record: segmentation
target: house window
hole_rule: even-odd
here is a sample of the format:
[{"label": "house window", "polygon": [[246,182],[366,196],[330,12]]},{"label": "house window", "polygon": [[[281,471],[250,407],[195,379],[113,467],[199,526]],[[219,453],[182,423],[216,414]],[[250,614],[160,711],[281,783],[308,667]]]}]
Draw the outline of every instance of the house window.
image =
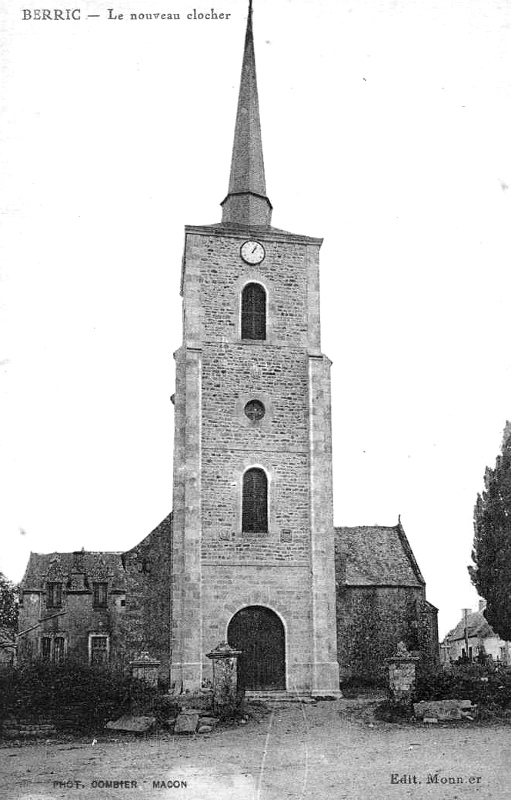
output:
[{"label": "house window", "polygon": [[60,608],[62,605],[62,582],[51,582],[47,584],[47,608]]},{"label": "house window", "polygon": [[268,532],[267,497],[268,496],[267,477],[265,471],[259,468],[251,468],[244,473],[243,480],[242,521],[242,528],[243,532]]},{"label": "house window", "polygon": [[266,339],[266,293],[264,288],[260,284],[254,283],[249,283],[244,288],[242,293],[241,314],[241,338],[251,340],[262,340]]},{"label": "house window", "polygon": [[65,658],[66,652],[66,641],[64,636],[56,636],[52,635],[42,637],[41,640],[40,652],[42,659],[58,664],[62,662]]},{"label": "house window", "polygon": [[99,635],[91,634],[89,637],[89,661],[92,666],[102,665],[107,663],[109,659],[109,637],[104,635]]},{"label": "house window", "polygon": [[93,608],[107,608],[107,594],[108,584],[105,582],[98,582],[93,584]]},{"label": "house window", "polygon": [[59,663],[63,661],[65,656],[65,642],[64,637],[55,637],[54,641],[53,656],[53,660],[55,663]]},{"label": "house window", "polygon": [[51,637],[43,637],[41,641],[41,656],[43,659],[48,661],[51,660],[52,642]]}]

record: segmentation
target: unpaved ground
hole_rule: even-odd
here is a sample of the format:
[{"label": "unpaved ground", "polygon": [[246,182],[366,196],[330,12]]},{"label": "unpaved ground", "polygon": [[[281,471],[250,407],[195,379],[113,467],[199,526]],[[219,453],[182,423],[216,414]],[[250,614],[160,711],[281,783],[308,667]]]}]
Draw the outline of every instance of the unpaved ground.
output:
[{"label": "unpaved ground", "polygon": [[[88,800],[103,798],[147,800],[166,798],[189,800],[379,800],[413,798],[463,800],[470,797],[486,800],[511,798],[511,727],[499,726],[484,727],[462,723],[455,726],[394,725],[373,721],[368,705],[346,700],[306,705],[293,704],[277,708],[258,721],[252,719],[244,726],[193,737],[165,736],[141,739],[100,736],[98,741],[51,742],[0,748],[0,797],[10,800],[46,800],[65,797]],[[105,787],[106,781],[126,781],[130,788]],[[153,781],[170,782],[170,788],[156,788]],[[175,782],[187,784],[181,788],[171,786]],[[57,781],[69,782],[69,786],[60,786]]]}]

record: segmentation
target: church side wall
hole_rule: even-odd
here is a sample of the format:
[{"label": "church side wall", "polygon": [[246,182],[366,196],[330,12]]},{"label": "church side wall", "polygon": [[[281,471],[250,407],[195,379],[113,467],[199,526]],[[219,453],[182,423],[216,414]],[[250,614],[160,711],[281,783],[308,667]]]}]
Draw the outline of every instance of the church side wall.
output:
[{"label": "church side wall", "polygon": [[163,681],[168,680],[170,661],[170,620],[171,616],[170,571],[170,553],[172,529],[171,519],[167,518],[147,537],[124,556],[125,561],[127,590],[124,622],[125,632],[125,658],[127,662],[139,657],[142,651],[148,651],[151,658],[160,660],[160,675]]},{"label": "church side wall", "polygon": [[338,657],[342,679],[353,677],[385,685],[387,678],[387,668],[384,659],[394,654],[399,641],[403,641],[410,650],[422,650],[428,659],[430,654],[429,648],[425,643],[430,634],[421,627],[431,625],[430,615],[423,616],[425,609],[424,593],[422,587],[387,587],[363,586],[349,587],[343,586],[337,590],[337,631]]}]

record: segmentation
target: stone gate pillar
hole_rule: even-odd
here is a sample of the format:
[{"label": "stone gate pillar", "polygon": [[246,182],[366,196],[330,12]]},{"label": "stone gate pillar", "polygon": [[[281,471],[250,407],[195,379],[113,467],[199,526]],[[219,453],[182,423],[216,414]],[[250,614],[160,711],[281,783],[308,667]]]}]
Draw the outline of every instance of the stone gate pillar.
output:
[{"label": "stone gate pillar", "polygon": [[387,659],[389,674],[389,687],[392,699],[406,701],[411,700],[415,685],[416,667],[419,657],[411,654],[402,641],[397,646],[395,655]]},{"label": "stone gate pillar", "polygon": [[161,663],[159,660],[150,658],[148,651],[143,651],[139,657],[130,663],[133,677],[140,680],[143,680],[151,686],[157,687],[158,683],[158,670]]},{"label": "stone gate pillar", "polygon": [[225,642],[221,642],[214,650],[207,654],[207,657],[212,660],[213,672],[213,704],[215,712],[220,707],[229,704],[235,704],[237,696],[237,661],[242,651],[233,649]]}]

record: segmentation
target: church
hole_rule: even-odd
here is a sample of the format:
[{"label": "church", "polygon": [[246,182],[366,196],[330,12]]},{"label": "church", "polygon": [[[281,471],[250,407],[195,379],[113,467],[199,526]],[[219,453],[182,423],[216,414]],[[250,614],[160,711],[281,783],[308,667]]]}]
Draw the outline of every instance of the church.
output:
[{"label": "church", "polygon": [[266,189],[250,5],[245,40],[228,189],[219,224],[186,226],[181,281],[183,304],[183,341],[176,353],[173,513],[139,545],[126,553],[32,554],[21,586],[20,659],[42,656],[56,661],[75,652],[92,663],[131,660],[143,650],[159,660],[161,673],[175,689],[195,691],[211,678],[207,654],[223,640],[242,651],[239,664],[240,684],[248,691],[277,691],[303,695],[337,695],[342,679],[374,676],[400,640],[433,662],[437,657],[436,609],[425,600],[425,584],[400,522],[395,527],[334,528],[333,505],[330,373],[331,363],[321,349],[319,267],[320,239],[271,227],[272,207]]}]

